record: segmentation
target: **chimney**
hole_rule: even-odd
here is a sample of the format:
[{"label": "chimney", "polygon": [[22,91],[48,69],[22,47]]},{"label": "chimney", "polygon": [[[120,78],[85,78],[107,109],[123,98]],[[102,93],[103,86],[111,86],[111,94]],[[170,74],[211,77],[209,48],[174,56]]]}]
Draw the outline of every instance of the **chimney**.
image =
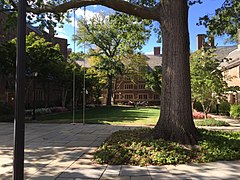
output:
[{"label": "chimney", "polygon": [[201,49],[204,45],[205,43],[205,34],[198,34],[196,40],[197,44],[196,48],[197,46],[197,50]]},{"label": "chimney", "polygon": [[154,47],[154,54],[155,56],[160,55],[160,47]]},{"label": "chimney", "polygon": [[240,27],[238,30],[238,48],[240,51]]}]

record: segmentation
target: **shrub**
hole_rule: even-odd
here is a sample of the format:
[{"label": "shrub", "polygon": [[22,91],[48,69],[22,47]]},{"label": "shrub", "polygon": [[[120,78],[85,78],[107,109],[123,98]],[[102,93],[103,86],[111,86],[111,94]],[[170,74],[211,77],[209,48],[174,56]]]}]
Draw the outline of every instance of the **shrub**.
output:
[{"label": "shrub", "polygon": [[51,112],[55,113],[58,112],[65,112],[69,110],[65,107],[52,107],[50,108]]},{"label": "shrub", "polygon": [[35,110],[36,115],[40,115],[47,114],[51,113],[51,109],[49,108],[39,108]]},{"label": "shrub", "polygon": [[230,111],[230,104],[226,101],[222,102],[219,106],[219,113],[223,114],[227,114],[228,115]]},{"label": "shrub", "polygon": [[239,118],[240,116],[240,105],[231,105],[230,112],[230,116],[234,118]]},{"label": "shrub", "polygon": [[203,110],[202,104],[200,102],[196,101],[193,105],[193,110],[194,108],[197,112],[198,111],[202,112]]}]

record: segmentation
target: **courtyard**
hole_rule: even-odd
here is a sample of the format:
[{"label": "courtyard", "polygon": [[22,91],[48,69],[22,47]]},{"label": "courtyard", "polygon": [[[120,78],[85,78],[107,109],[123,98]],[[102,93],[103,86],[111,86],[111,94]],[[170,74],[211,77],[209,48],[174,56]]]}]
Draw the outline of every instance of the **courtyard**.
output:
[{"label": "courtyard", "polygon": [[[240,167],[240,160],[234,161],[221,161],[210,163],[183,165],[147,166],[143,167],[124,165],[103,165],[95,164],[92,160],[93,155],[92,154],[103,141],[115,131],[136,128],[141,126],[108,125],[90,124],[85,125],[79,124],[46,124],[26,123],[25,146],[25,179],[29,179],[49,180],[54,179],[58,180],[97,179],[182,179],[239,179],[240,175],[239,171]],[[0,180],[6,180],[11,179],[12,175],[13,147],[13,123],[0,123]]]}]

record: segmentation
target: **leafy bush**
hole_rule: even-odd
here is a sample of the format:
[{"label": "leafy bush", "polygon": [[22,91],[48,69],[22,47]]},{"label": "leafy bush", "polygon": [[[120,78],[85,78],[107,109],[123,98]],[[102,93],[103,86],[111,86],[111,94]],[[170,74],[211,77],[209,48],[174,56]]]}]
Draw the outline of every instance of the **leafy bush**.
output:
[{"label": "leafy bush", "polygon": [[202,104],[200,102],[196,101],[195,103],[194,101],[193,108],[194,109],[197,111],[198,111],[202,112],[203,110]]},{"label": "leafy bush", "polygon": [[239,118],[240,116],[240,105],[231,105],[230,112],[230,116],[234,118]]},{"label": "leafy bush", "polygon": [[222,102],[219,106],[219,113],[224,114],[225,114],[229,115],[230,109],[230,104],[226,101]]},{"label": "leafy bush", "polygon": [[139,165],[143,166],[148,165],[181,164],[181,163],[202,162],[207,162],[221,160],[232,160],[240,158],[240,132],[219,132],[215,131],[199,130],[201,138],[199,142],[199,147],[186,147],[182,145],[175,142],[166,141],[162,139],[154,139],[152,135],[152,129],[148,128],[142,129],[122,131],[115,132],[98,149],[94,155],[95,160],[99,163],[116,164],[124,164]]},{"label": "leafy bush", "polygon": [[230,126],[230,124],[224,121],[216,120],[212,118],[208,119],[202,120],[198,120],[194,121],[195,125],[200,126]]}]

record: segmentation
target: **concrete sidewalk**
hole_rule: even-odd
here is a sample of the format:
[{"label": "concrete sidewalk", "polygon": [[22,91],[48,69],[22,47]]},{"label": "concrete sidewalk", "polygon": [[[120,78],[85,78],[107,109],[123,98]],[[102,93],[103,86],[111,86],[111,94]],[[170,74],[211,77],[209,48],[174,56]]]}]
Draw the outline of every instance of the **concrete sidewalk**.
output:
[{"label": "concrete sidewalk", "polygon": [[[92,154],[101,143],[111,134],[115,131],[136,128],[133,126],[122,126],[100,125],[86,125],[78,124],[74,125],[70,124],[26,124],[25,164],[25,179],[53,180],[51,179],[62,180],[98,179],[155,179],[240,179],[240,161],[217,162],[204,164],[183,165],[171,166],[149,166],[145,167],[122,165],[99,165],[92,162]],[[0,180],[10,180],[12,175],[13,141],[13,124],[7,123],[0,123]]]}]

